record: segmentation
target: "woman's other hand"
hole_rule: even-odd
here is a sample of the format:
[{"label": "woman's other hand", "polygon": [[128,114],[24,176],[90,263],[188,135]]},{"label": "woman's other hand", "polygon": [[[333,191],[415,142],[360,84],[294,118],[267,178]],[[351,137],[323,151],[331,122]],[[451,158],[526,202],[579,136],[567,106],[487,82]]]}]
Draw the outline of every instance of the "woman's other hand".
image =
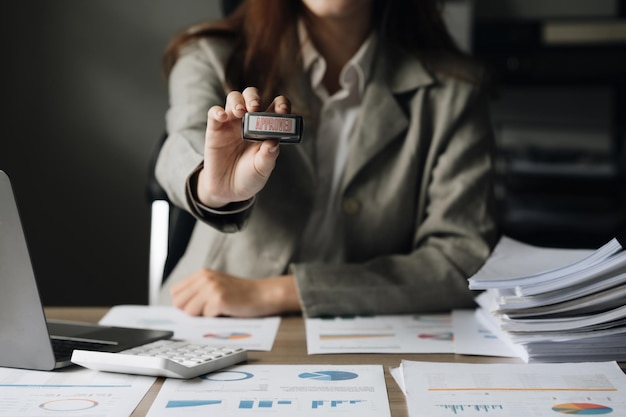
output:
[{"label": "woman's other hand", "polygon": [[193,316],[207,316],[258,317],[274,315],[301,310],[294,277],[290,275],[280,276],[261,279],[244,279],[220,272],[204,268],[189,276],[173,285],[170,291],[174,306]]}]

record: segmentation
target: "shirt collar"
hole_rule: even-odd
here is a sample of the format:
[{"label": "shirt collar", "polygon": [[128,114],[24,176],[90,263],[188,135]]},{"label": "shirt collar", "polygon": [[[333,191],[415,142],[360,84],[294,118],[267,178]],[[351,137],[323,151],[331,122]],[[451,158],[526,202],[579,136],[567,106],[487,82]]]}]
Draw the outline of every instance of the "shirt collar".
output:
[{"label": "shirt collar", "polygon": [[[362,97],[366,84],[369,79],[372,72],[373,59],[377,41],[376,31],[372,31],[356,53],[345,65],[340,74],[340,82],[343,88],[348,88],[347,82],[351,71],[355,72],[357,79],[357,91],[360,97]],[[303,66],[304,71],[310,74],[311,84],[315,90],[321,83],[326,70],[326,61],[315,48],[309,37],[304,24],[301,20],[298,23],[298,32],[302,56]]]}]

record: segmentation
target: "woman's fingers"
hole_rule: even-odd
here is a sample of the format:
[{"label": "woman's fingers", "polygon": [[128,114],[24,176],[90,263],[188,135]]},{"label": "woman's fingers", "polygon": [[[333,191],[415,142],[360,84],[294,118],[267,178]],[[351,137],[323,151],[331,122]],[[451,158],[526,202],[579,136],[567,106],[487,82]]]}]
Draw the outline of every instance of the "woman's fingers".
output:
[{"label": "woman's fingers", "polygon": [[[257,112],[261,111],[261,97],[258,90],[254,87],[248,87],[242,91],[244,92],[232,91],[228,94],[226,99],[225,110],[228,115],[238,118],[242,118],[245,112]],[[265,111],[286,114],[291,112],[291,102],[284,96],[281,95],[274,98]]]},{"label": "woman's fingers", "polygon": [[227,95],[225,108],[227,113],[231,114],[237,118],[242,118],[245,112],[258,112],[261,108],[261,97],[258,90],[254,87],[248,87],[241,92],[232,91]]},{"label": "woman's fingers", "polygon": [[291,103],[286,97],[281,95],[276,97],[268,107],[267,110],[269,112],[274,112],[283,114],[287,114],[291,112]]},{"label": "woman's fingers", "polygon": [[246,105],[246,110],[249,112],[256,112],[260,111],[261,107],[261,97],[258,90],[254,87],[248,87],[242,91],[242,95]]},{"label": "woman's fingers", "polygon": [[228,116],[225,111],[221,106],[216,106],[211,107],[208,112],[207,123],[211,125],[214,129],[215,130],[224,123],[228,120]]},{"label": "woman's fingers", "polygon": [[227,96],[226,100],[225,109],[227,114],[232,118],[242,118],[246,110],[246,106],[243,94],[237,91],[231,91]]}]

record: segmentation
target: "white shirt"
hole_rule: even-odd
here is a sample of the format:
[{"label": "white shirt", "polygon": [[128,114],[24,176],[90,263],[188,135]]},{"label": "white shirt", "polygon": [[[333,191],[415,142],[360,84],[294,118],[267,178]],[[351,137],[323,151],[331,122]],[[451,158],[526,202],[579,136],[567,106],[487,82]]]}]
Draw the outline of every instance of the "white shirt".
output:
[{"label": "white shirt", "polygon": [[326,62],[308,38],[304,25],[300,22],[299,33],[302,51],[304,71],[309,73],[313,90],[322,102],[318,127],[315,143],[311,150],[312,158],[316,168],[317,184],[312,212],[301,238],[300,249],[294,261],[319,262],[333,262],[342,259],[338,237],[339,228],[337,223],[340,206],[340,186],[350,151],[350,138],[356,124],[363,95],[371,70],[376,38],[374,34],[370,35],[357,52],[341,70],[339,79],[340,89],[331,96],[322,83],[327,67]]}]

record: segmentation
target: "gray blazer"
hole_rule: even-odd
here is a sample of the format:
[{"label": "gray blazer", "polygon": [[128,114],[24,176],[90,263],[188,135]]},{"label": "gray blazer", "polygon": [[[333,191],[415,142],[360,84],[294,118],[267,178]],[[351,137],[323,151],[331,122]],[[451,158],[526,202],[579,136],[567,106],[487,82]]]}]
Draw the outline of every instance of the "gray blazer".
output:
[{"label": "gray blazer", "polygon": [[[428,72],[415,57],[390,47],[381,48],[371,79],[366,88],[360,118],[351,141],[352,146],[341,189],[342,212],[337,234],[344,260],[341,264],[292,263],[292,258],[311,209],[316,177],[314,164],[300,145],[283,146],[274,171],[264,190],[257,196],[246,225],[237,233],[223,233],[191,208],[184,191],[188,176],[201,162],[207,111],[210,106],[225,103],[224,65],[232,46],[225,40],[204,40],[188,47],[170,76],[170,107],[167,113],[168,137],[157,161],[156,176],[174,203],[189,210],[199,218],[186,253],[164,286],[161,302],[169,303],[168,287],[174,282],[203,267],[223,271],[240,277],[259,278],[291,273],[295,275],[304,313],[310,315],[419,313],[442,311],[473,305],[473,294],[469,291],[466,278],[483,265],[497,239],[493,200],[493,133],[487,110],[487,99],[474,85],[456,78]],[[305,140],[314,141],[315,119],[305,120]],[[306,99],[316,102],[302,81],[298,86]]]}]

